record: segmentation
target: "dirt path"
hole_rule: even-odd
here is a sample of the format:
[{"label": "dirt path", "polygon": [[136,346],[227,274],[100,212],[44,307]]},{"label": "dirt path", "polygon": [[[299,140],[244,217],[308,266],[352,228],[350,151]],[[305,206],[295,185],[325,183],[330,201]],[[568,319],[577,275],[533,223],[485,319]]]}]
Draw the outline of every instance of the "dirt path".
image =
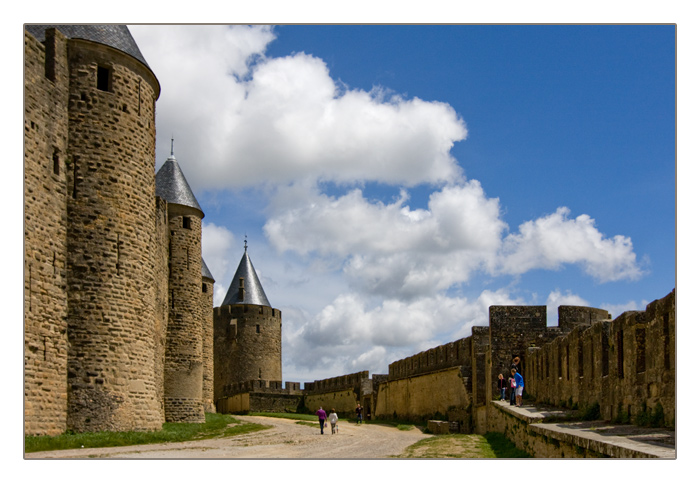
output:
[{"label": "dirt path", "polygon": [[230,458],[253,459],[301,459],[305,458],[322,459],[366,459],[385,458],[402,453],[406,447],[429,436],[415,428],[409,431],[401,431],[392,427],[377,425],[359,425],[341,421],[339,434],[330,434],[330,428],[321,436],[319,428],[298,424],[292,420],[254,416],[235,416],[241,421],[273,425],[272,429],[231,437],[188,442],[146,445],[111,448],[96,448],[30,453],[24,456],[28,459],[58,458],[62,459],[79,458],[173,459],[200,459]]}]

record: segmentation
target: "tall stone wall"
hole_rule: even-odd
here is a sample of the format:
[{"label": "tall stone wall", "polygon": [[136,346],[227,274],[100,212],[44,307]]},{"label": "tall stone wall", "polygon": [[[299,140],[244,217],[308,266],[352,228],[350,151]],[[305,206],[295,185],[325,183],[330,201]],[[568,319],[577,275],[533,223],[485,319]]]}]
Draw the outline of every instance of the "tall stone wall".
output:
[{"label": "tall stone wall", "polygon": [[222,306],[214,309],[214,359],[216,363],[214,369],[214,401],[225,396],[224,386],[253,380],[274,381],[282,381],[281,356],[282,352],[281,341],[281,311],[265,306],[243,304]]},{"label": "tall stone wall", "polygon": [[[67,172],[67,283],[68,303],[67,330],[69,345],[67,377],[68,381],[68,428],[77,431],[123,430],[148,430],[161,428],[154,359],[155,303],[155,249],[153,233],[155,214],[154,158],[155,154],[155,101],[159,92],[157,81],[148,68],[128,55],[109,47],[73,38],[68,47],[69,84],[69,140],[70,166]],[[98,83],[102,73],[106,73],[107,83]]]},{"label": "tall stone wall", "polygon": [[[358,403],[365,406],[363,395],[367,394],[371,397],[371,383],[368,370],[331,378],[304,383],[305,405],[308,409],[314,411],[322,406],[326,410],[334,408],[338,414],[345,416],[353,416]],[[371,414],[371,408],[365,408],[365,414],[368,409]]]},{"label": "tall stone wall", "polygon": [[415,355],[394,362],[389,365],[389,379],[396,379],[425,373],[456,366],[471,366],[471,344],[467,337],[440,346],[423,351]]},{"label": "tall stone wall", "polygon": [[462,373],[462,369],[458,366],[450,368],[398,379],[391,379],[379,384],[374,411],[374,416],[380,419],[421,420],[434,417],[440,413],[444,418],[450,410],[457,408],[467,408],[471,402],[471,398],[466,388],[465,381],[466,376]]},{"label": "tall stone wall", "polygon": [[659,404],[663,409],[665,424],[672,424],[675,419],[675,289],[669,295],[648,305],[645,311],[625,312],[613,321],[598,321],[588,328],[580,327],[540,348],[532,349],[526,363],[525,391],[539,401],[557,405],[584,407],[599,403],[603,419],[611,419],[627,415],[633,417],[642,413],[653,411]]},{"label": "tall stone wall", "polygon": [[202,398],[203,376],[202,306],[201,299],[202,286],[201,243],[201,216],[181,211],[183,207],[170,203],[169,208],[170,256],[169,299],[170,303],[166,342],[164,378],[164,404],[166,420],[174,422],[204,422],[204,408]]},{"label": "tall stone wall", "polygon": [[66,229],[66,172],[70,167],[68,152],[68,101],[69,89],[67,55],[67,39],[59,32],[51,29],[46,36],[46,47],[25,31],[24,104],[24,386],[25,433],[56,435],[66,430],[67,393],[66,376],[67,360]]},{"label": "tall stone wall", "polygon": [[200,301],[201,305],[200,312],[202,319],[202,347],[203,369],[202,398],[205,412],[216,412],[214,401],[214,364],[213,341],[213,303],[214,281],[208,278],[202,277],[202,291]]}]

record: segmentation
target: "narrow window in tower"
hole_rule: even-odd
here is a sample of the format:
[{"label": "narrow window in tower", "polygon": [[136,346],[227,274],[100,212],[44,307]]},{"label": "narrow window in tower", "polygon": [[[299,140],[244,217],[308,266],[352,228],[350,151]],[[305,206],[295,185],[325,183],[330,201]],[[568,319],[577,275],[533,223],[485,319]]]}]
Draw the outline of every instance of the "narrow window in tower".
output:
[{"label": "narrow window in tower", "polygon": [[60,173],[60,163],[58,151],[57,149],[54,149],[53,158],[53,170],[54,174],[59,175]]},{"label": "narrow window in tower", "polygon": [[260,325],[256,325],[256,332],[259,333],[260,333]]},{"label": "narrow window in tower", "polygon": [[97,88],[102,91],[111,92],[111,69],[107,67],[101,66],[97,66]]},{"label": "narrow window in tower", "polygon": [[79,157],[74,155],[73,160],[73,190],[72,195],[73,199],[76,199],[77,195],[78,173],[78,165]]},{"label": "narrow window in tower", "polygon": [[202,293],[207,293],[207,286],[204,282],[202,285]]},{"label": "narrow window in tower", "polygon": [[140,117],[141,113],[141,79],[139,79],[138,84],[138,114]]},{"label": "narrow window in tower", "polygon": [[187,229],[191,229],[191,221],[190,217],[183,217],[183,228]]}]

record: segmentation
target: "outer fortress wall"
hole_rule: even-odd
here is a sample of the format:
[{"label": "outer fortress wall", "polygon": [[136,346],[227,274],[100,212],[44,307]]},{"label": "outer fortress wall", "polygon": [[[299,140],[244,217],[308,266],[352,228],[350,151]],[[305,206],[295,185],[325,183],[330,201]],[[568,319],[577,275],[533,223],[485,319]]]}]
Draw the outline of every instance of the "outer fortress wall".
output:
[{"label": "outer fortress wall", "polygon": [[56,30],[46,32],[46,46],[25,31],[24,166],[24,423],[26,434],[52,435],[66,431],[67,392],[66,376],[67,362],[66,225],[67,221],[66,192],[67,170],[71,167],[68,152],[68,103],[69,89],[66,38]]},{"label": "outer fortress wall", "polygon": [[581,408],[599,404],[603,419],[626,419],[656,410],[658,403],[662,409],[666,425],[674,424],[675,418],[675,290],[665,297],[649,304],[645,311],[625,312],[613,321],[598,321],[588,328],[578,327],[568,334],[538,348],[531,349],[525,365],[525,391],[538,401],[556,405]]}]

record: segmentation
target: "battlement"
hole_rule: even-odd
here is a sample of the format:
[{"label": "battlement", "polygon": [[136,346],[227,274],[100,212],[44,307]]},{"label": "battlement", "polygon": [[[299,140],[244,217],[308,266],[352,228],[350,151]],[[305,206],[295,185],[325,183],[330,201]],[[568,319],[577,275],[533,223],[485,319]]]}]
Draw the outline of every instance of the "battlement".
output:
[{"label": "battlement", "polygon": [[281,310],[266,306],[246,304],[235,304],[231,305],[227,305],[214,308],[214,317],[227,316],[236,317],[254,315],[265,317],[281,318]]},{"label": "battlement", "polygon": [[244,393],[258,393],[281,394],[289,394],[302,395],[301,383],[288,381],[283,384],[282,381],[256,380],[247,381],[227,384],[223,386],[223,396],[224,398]]},{"label": "battlement", "polygon": [[319,393],[335,391],[351,388],[361,387],[364,381],[369,380],[369,371],[364,371],[356,373],[320,380],[316,380],[313,382],[304,382],[304,391],[308,393]]}]

